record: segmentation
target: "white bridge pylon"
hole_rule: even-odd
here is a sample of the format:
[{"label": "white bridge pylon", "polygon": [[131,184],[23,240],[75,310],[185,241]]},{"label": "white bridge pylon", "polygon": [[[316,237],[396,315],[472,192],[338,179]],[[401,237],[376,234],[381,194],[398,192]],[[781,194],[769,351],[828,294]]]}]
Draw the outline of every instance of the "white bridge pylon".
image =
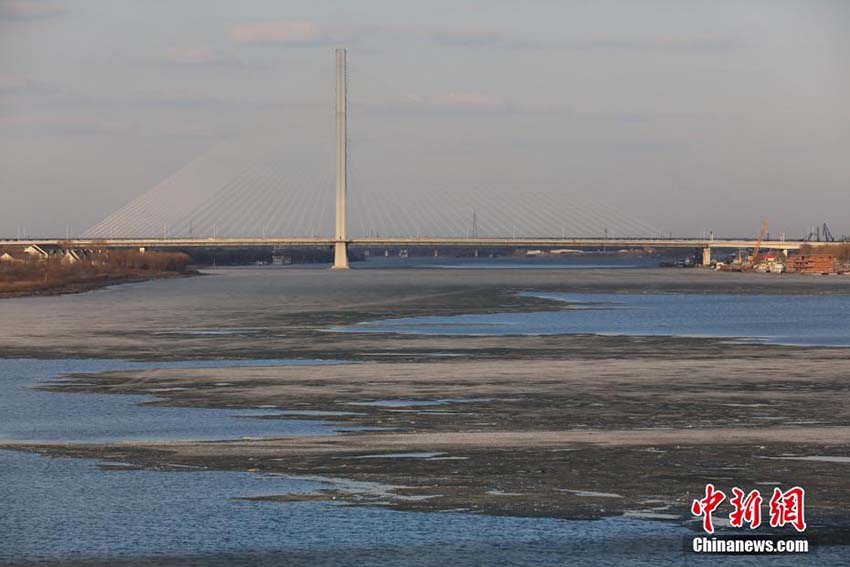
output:
[{"label": "white bridge pylon", "polygon": [[348,244],[347,219],[347,177],[348,171],[347,160],[347,63],[345,49],[336,49],[336,206],[334,258],[333,269],[349,269],[347,248]]}]

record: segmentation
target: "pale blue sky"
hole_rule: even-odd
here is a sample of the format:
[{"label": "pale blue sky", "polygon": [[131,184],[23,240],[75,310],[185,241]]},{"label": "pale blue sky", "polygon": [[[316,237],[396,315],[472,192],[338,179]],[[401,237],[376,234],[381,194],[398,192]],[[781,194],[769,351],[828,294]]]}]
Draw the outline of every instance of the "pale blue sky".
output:
[{"label": "pale blue sky", "polygon": [[272,130],[294,143],[324,147],[332,143],[333,47],[349,47],[350,67],[352,162],[371,191],[410,191],[434,184],[463,191],[472,183],[515,192],[538,186],[605,200],[655,226],[680,234],[700,234],[703,228],[740,235],[756,232],[762,217],[769,217],[773,233],[797,237],[814,223],[829,222],[836,234],[850,232],[850,2],[842,0],[743,0],[407,1],[151,0],[0,0],[0,236],[14,236],[20,226],[33,235],[64,234],[68,224],[78,233],[148,189],[221,141]]}]

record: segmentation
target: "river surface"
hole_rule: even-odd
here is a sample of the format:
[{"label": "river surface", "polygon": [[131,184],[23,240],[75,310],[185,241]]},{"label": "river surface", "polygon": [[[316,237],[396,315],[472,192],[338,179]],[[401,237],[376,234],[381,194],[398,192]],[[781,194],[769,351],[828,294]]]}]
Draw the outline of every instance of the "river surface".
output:
[{"label": "river surface", "polygon": [[[586,565],[619,564],[681,565],[683,539],[692,532],[677,524],[623,518],[589,521],[496,517],[465,513],[409,513],[371,507],[353,507],[324,502],[280,503],[244,500],[249,497],[313,491],[328,486],[324,479],[298,479],[275,475],[190,469],[169,471],[119,470],[107,463],[69,458],[53,458],[0,449],[0,564],[45,564],[84,560],[199,557],[202,564],[215,558],[225,564],[386,565],[502,564],[523,565],[558,564]],[[291,360],[146,363],[116,361],[0,359],[0,430],[5,440],[77,441],[82,442],[148,439],[236,438],[240,436],[326,434],[335,428],[332,422],[313,420],[265,420],[245,418],[259,411],[176,408],[142,405],[147,396],[56,393],[32,389],[65,373],[171,367],[314,364],[318,361]],[[841,557],[841,549],[823,549],[818,558]],[[737,558],[737,565],[761,564],[758,558]]]},{"label": "river surface", "polygon": [[631,254],[564,254],[560,255],[532,256],[500,256],[491,258],[486,256],[463,258],[420,256],[404,258],[403,257],[374,255],[364,261],[353,264],[357,269],[370,268],[421,268],[444,269],[554,269],[574,270],[579,269],[628,269],[657,267],[662,260],[654,257]]},{"label": "river surface", "polygon": [[[195,564],[241,565],[654,565],[716,565],[716,559],[685,556],[682,543],[692,532],[678,524],[623,517],[596,521],[496,517],[466,513],[409,513],[374,507],[355,507],[326,502],[275,503],[240,499],[245,497],[308,492],[327,486],[326,480],[198,469],[124,470],[92,460],[53,458],[0,449],[0,565],[63,563],[90,559],[108,562],[120,559],[201,557]],[[254,410],[161,407],[145,404],[168,391],[152,391],[146,396],[58,393],[32,389],[69,373],[175,367],[280,366],[321,363],[309,360],[206,361],[141,363],[112,360],[56,359],[0,359],[0,441],[98,442],[105,441],[232,439],[249,436],[329,434],[342,429],[330,415],[299,415],[307,419],[254,419],[261,414],[297,415],[297,408],[273,407]],[[711,334],[813,344],[847,339],[847,298],[828,296],[787,296],[649,296],[549,294],[550,298],[573,302],[573,308],[558,312],[412,319],[357,326],[356,330],[379,330],[475,333],[586,332],[641,334]],[[83,324],[96,329],[112,329],[107,323],[118,317],[153,333],[197,341],[222,335],[257,333],[262,327],[233,327],[245,313],[285,310],[291,299],[273,283],[289,270],[232,270],[215,277],[141,283],[75,296],[20,299],[1,304],[9,342],[18,334],[30,342],[50,341],[50,333],[73,332]],[[728,565],[846,564],[846,548],[821,547],[813,556],[723,558]],[[762,322],[742,332],[748,316]],[[387,400],[380,403],[403,407],[409,400]],[[795,330],[782,320],[796,320]]]},{"label": "river surface", "polygon": [[366,565],[509,564],[513,565],[596,564],[603,550],[609,565],[642,561],[675,564],[680,561],[684,529],[670,524],[623,519],[590,522],[496,517],[459,513],[406,513],[377,508],[339,506],[331,503],[307,502],[286,504],[236,499],[242,497],[310,491],[323,486],[321,482],[247,473],[200,471],[186,472],[102,471],[94,461],[62,458],[52,459],[0,450],[0,465],[3,476],[0,492],[5,511],[0,517],[0,563],[55,561],[90,558],[172,557],[177,556],[274,552],[281,565],[296,564]]},{"label": "river surface", "polygon": [[339,331],[364,332],[386,332],[439,335],[534,335],[579,334],[703,337],[729,338],[737,341],[810,346],[850,346],[850,296],[829,295],[613,294],[523,293],[527,295],[561,301],[569,307],[561,311],[444,316],[430,316],[376,321],[335,329]]},{"label": "river surface", "polygon": [[260,410],[189,408],[142,405],[155,400],[155,393],[166,395],[167,391],[152,391],[150,396],[49,392],[34,388],[59,379],[60,374],[160,368],[184,368],[218,366],[281,366],[325,363],[321,361],[300,360],[159,362],[148,363],[102,360],[58,360],[0,359],[0,441],[34,441],[101,442],[150,440],[164,441],[185,439],[200,440],[237,439],[243,436],[267,436],[328,434],[334,431],[334,424],[321,420],[283,419],[251,419],[255,416],[276,414],[276,407]]}]

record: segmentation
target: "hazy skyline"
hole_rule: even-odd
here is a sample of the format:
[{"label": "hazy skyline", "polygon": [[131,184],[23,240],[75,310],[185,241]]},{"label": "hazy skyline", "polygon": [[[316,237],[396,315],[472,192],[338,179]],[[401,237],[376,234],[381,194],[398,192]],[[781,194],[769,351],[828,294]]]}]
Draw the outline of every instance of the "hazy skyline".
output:
[{"label": "hazy skyline", "polygon": [[[171,2],[0,0],[0,236],[14,237],[20,227],[35,236],[62,236],[69,225],[78,234],[225,141],[272,133],[281,137],[283,172],[333,156],[333,47],[346,46],[350,54],[352,193],[393,196],[402,206],[406,192],[429,190],[535,194],[537,189],[602,200],[664,231],[697,236],[705,229],[738,236],[757,232],[762,217],[770,219],[772,233],[798,238],[812,225],[827,221],[835,234],[850,234],[850,4],[842,0],[664,1],[550,1],[312,2],[184,0]],[[332,159],[324,173],[299,180],[307,189],[332,191]],[[286,146],[300,147],[286,156]]]}]

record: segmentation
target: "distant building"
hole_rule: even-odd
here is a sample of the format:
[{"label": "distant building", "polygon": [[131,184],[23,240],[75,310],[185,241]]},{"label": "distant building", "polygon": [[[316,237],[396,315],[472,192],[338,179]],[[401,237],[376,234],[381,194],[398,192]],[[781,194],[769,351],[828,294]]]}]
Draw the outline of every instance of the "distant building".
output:
[{"label": "distant building", "polygon": [[64,265],[72,265],[81,262],[93,262],[98,259],[106,256],[91,250],[79,248],[64,248],[58,245],[38,244],[34,244],[23,249],[20,254],[10,254],[12,258],[18,258],[22,260],[53,261],[58,261]]},{"label": "distant building", "polygon": [[91,261],[93,254],[91,251],[83,249],[67,249],[61,259],[61,264],[72,265],[84,261]]},{"label": "distant building", "polygon": [[834,255],[826,253],[811,253],[807,254],[801,253],[790,257],[786,271],[798,273],[825,274],[833,274],[837,272],[837,263]]},{"label": "distant building", "polygon": [[5,253],[0,254],[0,263],[7,264],[16,264],[25,263],[26,260],[18,255],[14,255],[8,252],[3,252]]},{"label": "distant building", "polygon": [[52,259],[61,259],[65,254],[65,250],[61,247],[57,245],[41,244],[33,244],[25,248],[24,252],[34,258],[46,261]]}]

